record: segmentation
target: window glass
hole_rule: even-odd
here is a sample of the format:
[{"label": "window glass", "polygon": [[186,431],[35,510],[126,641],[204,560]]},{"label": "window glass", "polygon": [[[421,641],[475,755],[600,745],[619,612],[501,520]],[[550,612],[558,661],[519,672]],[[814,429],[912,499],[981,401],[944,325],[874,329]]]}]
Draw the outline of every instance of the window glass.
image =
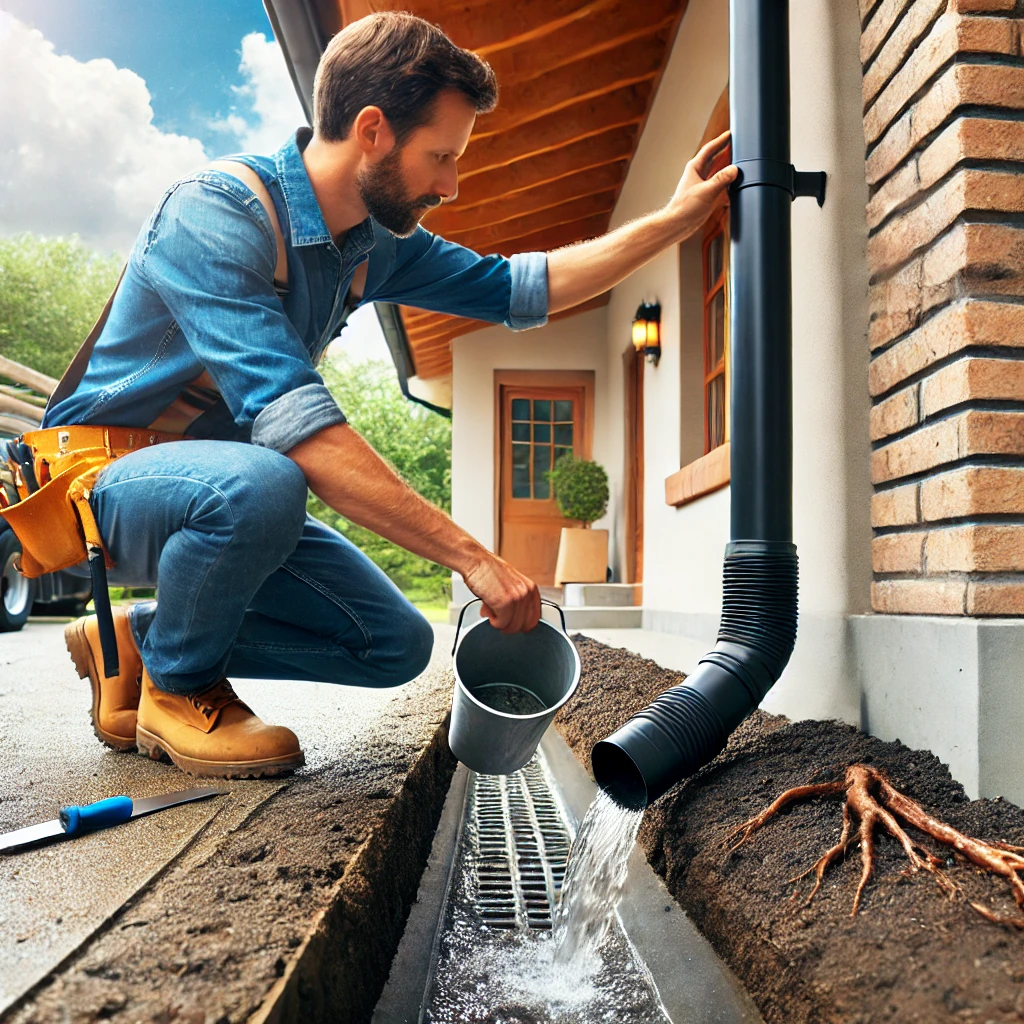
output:
[{"label": "window glass", "polygon": [[533,450],[533,482],[534,498],[540,500],[546,500],[550,498],[550,484],[546,475],[551,467],[551,448],[547,446],[535,446]]},{"label": "window glass", "polygon": [[718,234],[710,241],[707,251],[707,275],[706,286],[707,290],[712,289],[721,275],[723,267],[724,238],[723,234]]},{"label": "window glass", "polygon": [[558,458],[573,454],[575,439],[575,400],[513,398],[509,405],[511,420],[508,426],[511,443],[511,498],[547,501],[552,498],[553,492],[547,475]]},{"label": "window glass", "polygon": [[712,300],[709,312],[710,369],[717,366],[725,357],[725,299],[724,290],[719,290]]},{"label": "window glass", "polygon": [[709,451],[723,444],[725,440],[725,381],[724,374],[720,374],[708,383],[706,404],[707,412],[708,443]]},{"label": "window glass", "polygon": [[703,245],[703,343],[704,441],[705,453],[725,443],[727,436],[727,410],[728,314],[727,303],[728,213],[723,211],[711,219],[706,227]]},{"label": "window glass", "polygon": [[512,444],[512,497],[517,498],[531,498],[530,471],[530,446],[526,444]]}]

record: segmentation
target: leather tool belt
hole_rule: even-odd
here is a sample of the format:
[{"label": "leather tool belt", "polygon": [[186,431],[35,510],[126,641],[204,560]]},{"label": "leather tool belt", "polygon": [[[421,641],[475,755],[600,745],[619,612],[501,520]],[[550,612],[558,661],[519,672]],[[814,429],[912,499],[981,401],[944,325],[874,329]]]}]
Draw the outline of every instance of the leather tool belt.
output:
[{"label": "leather tool belt", "polygon": [[88,559],[93,580],[94,600],[99,620],[106,676],[118,674],[118,660],[107,591],[106,568],[114,567],[102,539],[89,500],[98,475],[115,459],[152,445],[186,439],[180,435],[133,428],[75,425],[27,432],[7,444],[0,457],[5,459],[14,479],[18,501],[0,507],[0,514],[12,528],[23,548],[19,570],[29,579],[70,567]]}]

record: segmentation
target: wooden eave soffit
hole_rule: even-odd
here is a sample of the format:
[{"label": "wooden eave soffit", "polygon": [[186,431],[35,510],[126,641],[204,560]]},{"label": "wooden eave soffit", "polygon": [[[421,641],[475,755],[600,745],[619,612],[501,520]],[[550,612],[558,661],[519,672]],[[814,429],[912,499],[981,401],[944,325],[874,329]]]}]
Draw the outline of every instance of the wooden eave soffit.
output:
[{"label": "wooden eave soffit", "polygon": [[[492,63],[502,91],[497,110],[480,118],[461,163],[459,199],[431,213],[423,222],[427,228],[483,254],[548,250],[593,237],[606,231],[688,0],[484,0],[312,0],[326,35],[375,10],[407,10],[441,26],[457,45],[473,50]],[[402,312],[417,375],[428,380],[451,373],[451,339],[489,324],[404,307]],[[562,315],[570,315],[608,302],[604,295]]]}]

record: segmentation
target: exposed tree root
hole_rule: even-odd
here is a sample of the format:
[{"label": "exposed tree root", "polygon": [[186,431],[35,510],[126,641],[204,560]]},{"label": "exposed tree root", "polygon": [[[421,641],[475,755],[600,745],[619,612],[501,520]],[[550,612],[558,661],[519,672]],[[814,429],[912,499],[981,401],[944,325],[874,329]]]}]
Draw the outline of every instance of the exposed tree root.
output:
[{"label": "exposed tree root", "polygon": [[[881,770],[865,764],[854,764],[847,768],[844,778],[833,782],[795,787],[786,791],[762,811],[730,832],[725,842],[740,838],[730,847],[730,853],[741,846],[784,807],[792,803],[815,797],[845,795],[842,832],[838,842],[813,865],[789,881],[798,882],[813,871],[817,878],[806,903],[810,902],[819,890],[826,869],[845,855],[849,846],[859,839],[862,865],[861,877],[854,899],[851,917],[857,914],[865,888],[873,870],[875,851],[875,828],[879,824],[900,843],[909,861],[908,873],[916,873],[922,869],[930,872],[943,892],[951,899],[964,896],[962,890],[945,872],[943,859],[913,843],[898,821],[897,817],[954,850],[985,871],[1006,878],[1018,907],[1024,910],[1024,848],[996,841],[987,842],[969,837],[926,813],[920,805],[894,788]],[[972,902],[971,906],[981,915],[992,922],[1024,929],[1024,915],[1003,918],[981,904]],[[857,833],[853,832],[854,816],[859,822]]]}]

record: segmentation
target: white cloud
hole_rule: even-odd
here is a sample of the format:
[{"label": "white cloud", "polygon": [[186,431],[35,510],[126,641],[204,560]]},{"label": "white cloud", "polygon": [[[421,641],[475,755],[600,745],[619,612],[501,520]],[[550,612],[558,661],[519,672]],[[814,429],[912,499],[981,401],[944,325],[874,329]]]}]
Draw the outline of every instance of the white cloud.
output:
[{"label": "white cloud", "polygon": [[274,40],[267,40],[262,33],[254,32],[243,37],[241,44],[241,61],[238,69],[245,83],[234,90],[252,111],[253,119],[245,121],[234,112],[218,124],[234,132],[239,141],[239,152],[274,153],[296,128],[307,123],[305,115],[295,91],[279,44]]},{"label": "white cloud", "polygon": [[50,235],[78,233],[90,246],[127,252],[156,201],[172,181],[205,163],[207,158],[199,139],[163,132],[154,126],[149,92],[142,77],[103,58],[84,62],[58,54],[41,33],[0,11],[0,234],[28,231]]}]

